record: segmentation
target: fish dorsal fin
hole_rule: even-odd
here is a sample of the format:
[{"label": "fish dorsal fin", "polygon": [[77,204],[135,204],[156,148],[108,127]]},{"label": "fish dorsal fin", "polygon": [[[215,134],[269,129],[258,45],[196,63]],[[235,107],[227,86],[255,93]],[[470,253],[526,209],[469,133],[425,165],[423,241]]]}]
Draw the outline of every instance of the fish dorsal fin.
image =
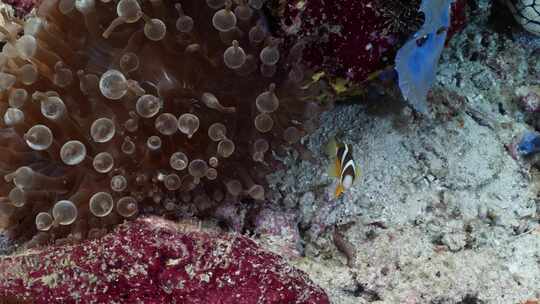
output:
[{"label": "fish dorsal fin", "polygon": [[336,157],[338,146],[338,144],[335,137],[331,137],[329,141],[327,143],[325,147],[325,152],[330,159],[332,159]]},{"label": "fish dorsal fin", "polygon": [[334,175],[335,177],[339,177],[341,174],[342,165],[340,160],[338,159],[340,158],[336,158],[336,160],[334,164]]}]

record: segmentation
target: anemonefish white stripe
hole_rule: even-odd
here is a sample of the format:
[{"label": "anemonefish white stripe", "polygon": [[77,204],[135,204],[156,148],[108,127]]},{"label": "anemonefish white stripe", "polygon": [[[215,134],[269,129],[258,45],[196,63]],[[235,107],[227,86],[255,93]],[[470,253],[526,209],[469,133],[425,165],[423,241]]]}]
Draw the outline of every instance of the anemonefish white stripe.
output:
[{"label": "anemonefish white stripe", "polygon": [[352,150],[349,147],[349,145],[345,145],[340,149],[341,155],[339,155],[341,161],[340,164],[341,165],[340,172],[340,181],[342,185],[346,188],[350,187],[356,176],[356,167],[353,159],[351,154]]},{"label": "anemonefish white stripe", "polygon": [[340,159],[342,166],[343,168],[344,166],[342,165],[346,163],[346,157],[348,156],[349,152],[349,148],[347,144],[346,143],[343,147],[343,151],[341,156]]},{"label": "anemonefish white stripe", "polygon": [[346,169],[350,168],[354,171],[355,171],[355,167],[354,160],[350,159],[351,160],[348,160],[346,164],[342,167],[342,172],[341,172],[342,174],[340,175],[344,176],[342,175],[348,170]]}]

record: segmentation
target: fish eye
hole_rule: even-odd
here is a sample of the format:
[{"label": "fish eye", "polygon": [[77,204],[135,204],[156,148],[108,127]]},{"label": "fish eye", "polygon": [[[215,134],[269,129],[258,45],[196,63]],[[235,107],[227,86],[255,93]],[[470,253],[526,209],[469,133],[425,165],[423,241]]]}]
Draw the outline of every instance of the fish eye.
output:
[{"label": "fish eye", "polygon": [[429,37],[429,34],[425,34],[427,35],[424,35],[416,40],[416,43],[418,47],[422,47],[425,43]]}]

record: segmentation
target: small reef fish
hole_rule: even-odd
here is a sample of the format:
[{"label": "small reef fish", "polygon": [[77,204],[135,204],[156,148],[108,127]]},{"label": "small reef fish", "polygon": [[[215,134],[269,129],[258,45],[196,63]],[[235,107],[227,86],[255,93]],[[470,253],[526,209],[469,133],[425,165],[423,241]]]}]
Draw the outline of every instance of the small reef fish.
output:
[{"label": "small reef fish", "polygon": [[326,151],[331,160],[329,168],[329,174],[334,177],[338,178],[338,184],[335,191],[335,198],[339,198],[342,193],[350,188],[358,178],[360,174],[359,168],[357,168],[352,155],[353,150],[351,145],[338,142],[335,137],[332,137],[328,143],[326,149]]}]

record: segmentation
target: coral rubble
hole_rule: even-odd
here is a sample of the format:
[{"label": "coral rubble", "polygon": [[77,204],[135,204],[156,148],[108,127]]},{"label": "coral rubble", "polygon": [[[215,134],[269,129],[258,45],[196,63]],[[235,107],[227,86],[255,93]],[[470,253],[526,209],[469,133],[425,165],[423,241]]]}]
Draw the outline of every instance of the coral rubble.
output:
[{"label": "coral rubble", "polygon": [[157,217],[149,217],[136,220],[120,226],[112,233],[99,240],[89,240],[77,245],[32,251],[25,254],[0,258],[0,295],[2,299],[13,297],[33,303],[180,303],[236,303],[275,303],[320,304],[329,303],[327,296],[300,271],[288,265],[282,258],[263,250],[253,241],[241,235],[201,231],[191,224],[179,225]]},{"label": "coral rubble", "polygon": [[280,153],[285,146],[300,148],[299,138],[316,128],[318,116],[324,107],[312,98],[319,94],[319,89],[302,63],[303,41],[284,49],[282,40],[270,34],[262,8],[265,1],[219,0],[170,2],[163,0],[141,1],[45,0],[37,8],[37,13],[24,21],[6,16],[7,23],[0,28],[0,36],[5,42],[0,58],[0,107],[3,117],[0,123],[0,171],[5,181],[0,182],[0,228],[5,228],[12,237],[32,237],[37,243],[66,237],[77,240],[100,235],[125,218],[131,218],[142,212],[176,215],[210,214],[225,198],[265,200],[264,175],[272,169],[268,164],[273,153]]}]

